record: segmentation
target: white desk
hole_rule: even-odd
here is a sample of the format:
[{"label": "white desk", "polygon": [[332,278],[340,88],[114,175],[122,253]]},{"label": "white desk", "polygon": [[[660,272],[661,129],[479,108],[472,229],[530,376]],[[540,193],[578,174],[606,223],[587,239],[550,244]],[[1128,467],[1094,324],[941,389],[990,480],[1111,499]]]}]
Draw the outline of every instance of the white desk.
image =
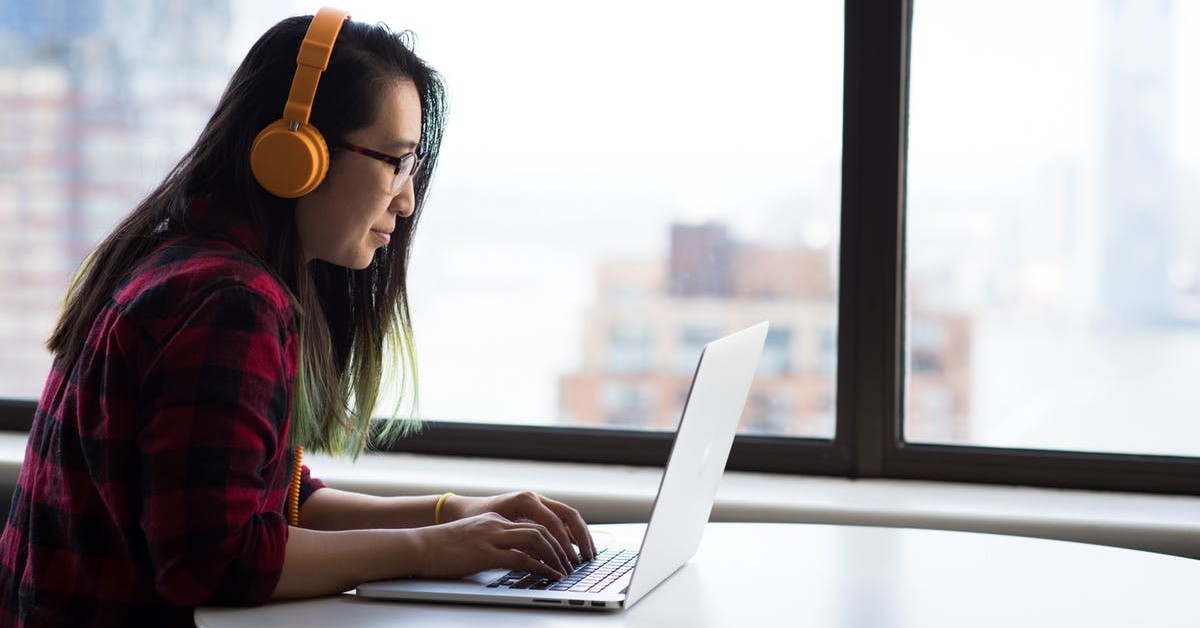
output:
[{"label": "white desk", "polygon": [[[692,561],[630,610],[618,613],[540,609],[520,609],[369,601],[346,595],[245,609],[199,608],[194,617],[199,628],[257,627],[295,628],[305,626],[334,628],[400,626],[487,626],[491,628],[605,626],[716,628],[795,626],[860,628],[1015,627],[1053,626],[1094,628],[1140,626],[1195,628],[1200,625],[1200,560],[1093,545],[975,533],[824,525],[710,523],[700,549]],[[619,537],[640,535],[640,525],[598,526]]]}]

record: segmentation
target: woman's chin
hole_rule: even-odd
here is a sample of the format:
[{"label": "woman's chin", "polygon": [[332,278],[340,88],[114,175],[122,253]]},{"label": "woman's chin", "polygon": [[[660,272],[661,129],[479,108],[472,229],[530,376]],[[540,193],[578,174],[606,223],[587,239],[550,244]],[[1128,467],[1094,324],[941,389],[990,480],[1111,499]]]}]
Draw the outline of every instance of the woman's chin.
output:
[{"label": "woman's chin", "polygon": [[352,270],[363,270],[367,268],[372,264],[374,257],[374,249],[368,252],[342,256],[330,256],[316,259],[338,266]]}]

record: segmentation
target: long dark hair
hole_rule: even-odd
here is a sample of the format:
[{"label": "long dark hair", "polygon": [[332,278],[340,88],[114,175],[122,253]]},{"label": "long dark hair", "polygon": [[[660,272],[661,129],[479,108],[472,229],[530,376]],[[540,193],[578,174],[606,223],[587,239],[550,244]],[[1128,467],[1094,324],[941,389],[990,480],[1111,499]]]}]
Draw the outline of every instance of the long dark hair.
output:
[{"label": "long dark hair", "polygon": [[[299,378],[292,419],[290,443],[329,453],[360,453],[368,443],[371,416],[386,366],[399,367],[399,356],[405,357],[399,391],[409,390],[415,408],[416,364],[407,290],[407,270],[414,233],[436,165],[445,122],[445,93],[441,77],[413,52],[412,33],[391,31],[387,26],[348,21],[343,25],[318,88],[310,121],[334,147],[351,132],[373,124],[386,89],[400,81],[412,81],[420,95],[423,126],[418,151],[425,156],[424,166],[414,178],[415,210],[410,218],[399,220],[390,245],[378,250],[369,268],[353,270],[318,261],[305,262],[295,224],[295,200],[278,198],[265,191],[252,176],[249,163],[250,147],[258,131],[281,116],[295,69],[296,56],[312,16],[283,19],[259,38],[236,71],[199,139],[164,179],[84,261],[69,290],[63,312],[47,345],[63,368],[70,368],[79,357],[94,317],[134,268],[162,242],[196,230],[184,218],[193,199],[204,198],[244,213],[262,236],[265,248],[263,263],[292,294],[300,330]],[[393,437],[416,425],[415,420],[389,421],[382,437]]]}]

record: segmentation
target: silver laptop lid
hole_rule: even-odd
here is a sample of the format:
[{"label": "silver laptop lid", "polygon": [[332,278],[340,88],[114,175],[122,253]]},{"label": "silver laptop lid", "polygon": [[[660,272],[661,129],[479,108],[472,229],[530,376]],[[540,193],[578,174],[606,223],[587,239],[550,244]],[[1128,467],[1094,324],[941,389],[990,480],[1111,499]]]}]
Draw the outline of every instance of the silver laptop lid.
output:
[{"label": "silver laptop lid", "polygon": [[631,606],[686,563],[696,551],[713,506],[714,499],[755,374],[769,325],[766,320],[753,326],[709,343],[703,349],[681,419],[676,438],[662,478],[636,566],[626,593],[625,607]]}]

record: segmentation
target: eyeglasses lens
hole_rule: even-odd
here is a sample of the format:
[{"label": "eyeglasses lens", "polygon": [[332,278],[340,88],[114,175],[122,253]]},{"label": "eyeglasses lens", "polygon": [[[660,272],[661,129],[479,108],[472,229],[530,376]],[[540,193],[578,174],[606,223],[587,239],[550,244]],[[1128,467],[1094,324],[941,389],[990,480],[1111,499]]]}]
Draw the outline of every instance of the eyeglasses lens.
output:
[{"label": "eyeglasses lens", "polygon": [[410,177],[415,176],[423,161],[413,154],[409,154],[404,157],[396,171],[392,184],[392,192],[394,195],[399,193]]}]

